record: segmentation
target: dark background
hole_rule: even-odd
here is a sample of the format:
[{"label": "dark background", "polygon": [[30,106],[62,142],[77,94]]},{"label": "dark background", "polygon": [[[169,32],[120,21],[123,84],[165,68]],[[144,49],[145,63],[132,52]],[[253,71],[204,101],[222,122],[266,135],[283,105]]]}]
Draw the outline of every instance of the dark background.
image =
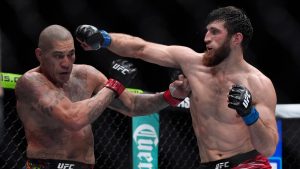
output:
[{"label": "dark background", "polygon": [[[111,0],[105,1],[99,0],[0,0],[1,39],[2,71],[20,74],[38,65],[34,53],[40,31],[50,24],[59,24],[67,28],[73,33],[77,26],[83,24],[89,24],[94,25],[109,32],[120,32],[142,37],[147,40],[168,45],[174,44],[187,46],[201,53],[204,49],[203,37],[204,21],[208,13],[215,8],[226,5],[234,5],[245,10],[252,22],[254,29],[254,36],[246,55],[246,59],[265,74],[273,81],[278,97],[278,103],[300,103],[300,97],[298,97],[300,83],[298,79],[300,60],[300,19],[296,1],[286,0],[249,0],[245,1],[197,0]],[[173,70],[138,60],[130,59],[136,64],[140,71],[136,81],[132,87],[136,87],[152,92],[166,90],[170,81],[170,76]],[[89,52],[83,51],[76,41],[76,63],[92,65],[107,75],[109,66],[112,60],[119,57],[105,49]]]}]

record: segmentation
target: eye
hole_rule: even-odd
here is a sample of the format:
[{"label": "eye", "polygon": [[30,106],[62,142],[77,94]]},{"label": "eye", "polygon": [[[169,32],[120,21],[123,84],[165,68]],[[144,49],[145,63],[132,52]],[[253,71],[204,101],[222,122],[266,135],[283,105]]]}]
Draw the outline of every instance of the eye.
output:
[{"label": "eye", "polygon": [[61,53],[54,53],[53,56],[54,58],[59,59],[63,59],[64,57],[65,56]]},{"label": "eye", "polygon": [[67,57],[69,58],[73,58],[75,56],[75,52],[71,52],[69,53],[68,53]]},{"label": "eye", "polygon": [[211,29],[210,32],[214,35],[218,34],[220,31],[216,29]]},{"label": "eye", "polygon": [[67,53],[67,57],[71,57],[75,56],[75,50],[72,50]]},{"label": "eye", "polygon": [[61,54],[57,54],[56,56],[55,54],[55,58],[59,59],[63,59],[64,57],[65,56]]}]

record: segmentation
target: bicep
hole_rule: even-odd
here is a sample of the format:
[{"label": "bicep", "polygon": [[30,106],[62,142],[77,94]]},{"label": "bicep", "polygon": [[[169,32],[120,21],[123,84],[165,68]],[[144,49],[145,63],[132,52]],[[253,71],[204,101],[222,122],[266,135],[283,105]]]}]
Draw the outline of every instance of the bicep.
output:
[{"label": "bicep", "polygon": [[67,110],[71,107],[71,101],[67,98],[65,96],[63,92],[62,91],[52,90],[46,90],[41,93],[37,95],[35,99],[36,101],[33,106],[37,109],[37,111],[44,114],[44,115],[58,120],[63,119],[66,115]]},{"label": "bicep", "polygon": [[43,77],[41,76],[29,76],[31,77],[22,78],[20,82],[18,82],[16,90],[17,97],[18,101],[31,106],[35,111],[39,113],[43,116],[54,118],[59,120],[63,118],[66,111],[61,111],[67,109],[71,107],[71,101],[67,98],[65,96],[64,91],[60,90],[55,87],[48,81]]},{"label": "bicep", "polygon": [[267,80],[268,81],[263,82],[262,85],[259,85],[258,88],[255,93],[256,94],[255,99],[255,106],[258,111],[260,114],[260,118],[268,124],[269,124],[275,128],[276,126],[275,111],[277,100],[275,91],[274,87],[271,82]]},{"label": "bicep", "polygon": [[163,66],[176,68],[180,68],[182,63],[189,57],[195,55],[196,52],[191,49],[187,47],[181,46],[168,46],[159,44],[149,43],[142,51],[142,58],[146,61],[157,64]]}]

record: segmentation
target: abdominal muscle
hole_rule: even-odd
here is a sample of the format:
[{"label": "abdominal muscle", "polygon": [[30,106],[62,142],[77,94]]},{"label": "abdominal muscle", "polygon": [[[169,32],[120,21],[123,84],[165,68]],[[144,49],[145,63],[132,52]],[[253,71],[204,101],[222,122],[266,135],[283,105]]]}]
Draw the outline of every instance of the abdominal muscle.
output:
[{"label": "abdominal muscle", "polygon": [[[193,124],[194,131],[196,136],[201,160],[201,162],[209,162],[231,157],[237,154],[244,153],[253,150],[253,149],[247,127],[242,120],[236,113],[234,110],[224,108],[224,111],[219,111],[219,110],[202,104],[194,104],[191,101],[191,112]],[[212,106],[215,107],[221,107],[219,106]],[[202,105],[198,107],[197,105]]]},{"label": "abdominal muscle", "polygon": [[51,134],[48,132],[35,131],[34,134],[29,134],[29,132],[26,132],[28,144],[27,151],[27,157],[35,159],[46,159],[67,160],[76,161],[88,164],[95,164],[94,152],[94,148],[93,137],[92,133],[88,127],[78,131],[68,131],[63,129],[60,131]]}]

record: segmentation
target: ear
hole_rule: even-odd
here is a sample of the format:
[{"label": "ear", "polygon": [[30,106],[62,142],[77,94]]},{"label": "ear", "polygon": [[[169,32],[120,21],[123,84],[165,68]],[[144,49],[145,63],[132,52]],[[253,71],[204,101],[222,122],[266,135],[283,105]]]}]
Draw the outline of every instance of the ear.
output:
[{"label": "ear", "polygon": [[241,44],[243,39],[243,34],[239,32],[235,34],[234,34],[232,38],[233,38],[233,44],[236,46]]},{"label": "ear", "polygon": [[42,50],[40,48],[36,48],[35,51],[36,58],[37,58],[40,63],[41,63],[42,57]]}]

